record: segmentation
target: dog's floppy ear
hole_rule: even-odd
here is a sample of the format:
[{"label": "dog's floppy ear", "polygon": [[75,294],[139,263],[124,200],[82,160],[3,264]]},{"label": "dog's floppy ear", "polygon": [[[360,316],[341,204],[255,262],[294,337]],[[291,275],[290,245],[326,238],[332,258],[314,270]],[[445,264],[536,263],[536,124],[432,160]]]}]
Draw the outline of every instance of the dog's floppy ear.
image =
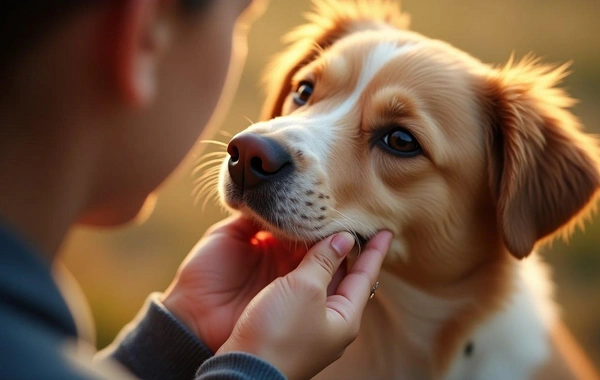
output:
[{"label": "dog's floppy ear", "polygon": [[488,141],[490,183],[493,195],[497,202],[497,220],[506,247],[516,258],[523,258],[529,254],[537,241],[552,234],[561,227],[577,220],[594,202],[600,186],[600,160],[597,140],[581,132],[579,122],[567,109],[575,103],[563,90],[555,87],[566,75],[566,65],[557,68],[541,65],[537,59],[527,58],[515,65],[512,60],[502,69],[494,69],[486,80],[486,88],[489,114],[492,125]]},{"label": "dog's floppy ear", "polygon": [[388,28],[408,29],[409,17],[400,11],[399,5],[393,0],[313,0],[313,11],[306,15],[307,23],[295,29],[284,38],[285,42],[289,44],[288,48],[276,57],[267,68],[265,77],[267,96],[260,119],[267,120],[281,115],[284,100],[291,91],[291,79],[299,69],[313,60],[322,51],[344,36],[360,30]]}]

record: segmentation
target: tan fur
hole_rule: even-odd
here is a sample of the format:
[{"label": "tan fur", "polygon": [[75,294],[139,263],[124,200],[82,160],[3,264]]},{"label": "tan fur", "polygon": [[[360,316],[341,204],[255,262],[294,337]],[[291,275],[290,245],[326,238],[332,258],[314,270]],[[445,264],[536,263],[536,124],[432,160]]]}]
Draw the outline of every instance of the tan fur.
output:
[{"label": "tan fur", "polygon": [[[411,342],[375,341],[362,333],[347,355],[321,375],[361,378],[397,375],[393,358],[364,357],[370,349],[384,357],[396,345],[405,349],[400,355],[414,354],[415,362],[401,368],[409,376],[443,378],[478,326],[503,311],[514,296],[521,263],[514,258],[525,258],[539,241],[568,230],[592,209],[600,187],[600,156],[597,141],[581,132],[577,120],[567,109],[574,101],[556,86],[565,73],[564,68],[552,69],[531,58],[499,68],[488,66],[447,44],[406,30],[408,19],[390,0],[330,0],[315,3],[315,12],[308,16],[309,22],[288,36],[291,46],[276,59],[268,71],[268,95],[263,111],[264,122],[251,126],[248,131],[274,138],[293,153],[297,176],[292,195],[279,193],[273,202],[281,212],[277,225],[269,224],[262,214],[243,204],[227,203],[230,208],[238,209],[264,223],[273,232],[285,238],[311,242],[333,232],[346,229],[369,237],[377,229],[390,229],[395,237],[383,270],[392,277],[386,290],[384,285],[363,320],[363,331],[380,338],[378,318],[385,319],[387,328],[410,329],[407,321],[431,320],[427,331],[433,333],[428,349],[415,353]],[[417,137],[424,153],[410,158],[399,158],[374,145],[379,132],[390,125],[401,126]],[[336,120],[326,119],[352,96],[369,65],[369,56],[380,46],[384,55],[392,48],[403,51],[401,55],[391,56],[378,69],[352,106]],[[317,84],[307,105],[300,107],[293,102],[292,94],[303,80]],[[427,295],[436,301],[403,300],[399,282]],[[324,138],[328,144],[326,160],[314,145]],[[404,315],[408,319],[393,326],[393,315]],[[421,308],[431,302],[442,309]],[[221,188],[228,188],[226,174]]]},{"label": "tan fur", "polygon": [[291,43],[290,47],[273,61],[267,70],[269,74],[264,78],[268,88],[267,98],[263,107],[262,120],[268,120],[281,113],[282,105],[290,90],[291,77],[302,65],[312,61],[317,54],[327,48],[335,41],[345,35],[358,30],[375,28],[379,29],[393,27],[400,29],[407,29],[409,25],[409,17],[405,14],[401,13],[395,2],[390,0],[377,0],[377,4],[368,0],[343,1],[335,0],[314,1],[314,11],[305,16],[311,22],[297,28],[286,36],[285,41]]}]

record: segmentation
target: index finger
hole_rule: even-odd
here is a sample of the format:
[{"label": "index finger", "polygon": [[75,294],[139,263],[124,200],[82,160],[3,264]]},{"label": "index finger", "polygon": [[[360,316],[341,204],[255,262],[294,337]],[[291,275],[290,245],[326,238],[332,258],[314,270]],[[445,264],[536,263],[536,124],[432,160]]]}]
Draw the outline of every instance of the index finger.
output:
[{"label": "index finger", "polygon": [[365,249],[358,258],[338,287],[337,294],[349,300],[358,310],[362,311],[365,307],[377,278],[384,259],[390,246],[393,235],[388,231],[381,231],[372,238],[368,243]]}]

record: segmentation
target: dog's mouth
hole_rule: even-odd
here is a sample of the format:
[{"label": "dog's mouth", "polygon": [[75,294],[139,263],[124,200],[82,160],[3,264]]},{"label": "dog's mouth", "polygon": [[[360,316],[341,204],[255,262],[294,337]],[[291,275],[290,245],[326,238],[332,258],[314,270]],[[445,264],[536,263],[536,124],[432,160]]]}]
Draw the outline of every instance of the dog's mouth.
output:
[{"label": "dog's mouth", "polygon": [[[368,235],[349,228],[340,228],[340,225],[335,222],[329,223],[334,225],[330,227],[323,227],[321,231],[316,231],[306,226],[294,225],[292,228],[289,223],[287,225],[282,217],[274,218],[267,216],[263,216],[246,206],[239,209],[245,216],[254,220],[266,230],[283,241],[305,245],[309,247],[326,238],[337,233],[346,232],[350,233],[355,238],[355,245],[360,249],[365,246],[373,234]],[[278,223],[272,223],[273,218]]]},{"label": "dog's mouth", "polygon": [[[361,246],[364,247],[367,243],[369,239],[361,234],[357,233],[349,232],[354,235],[357,243]],[[341,230],[340,232],[342,232]]]},{"label": "dog's mouth", "polygon": [[273,186],[265,186],[245,191],[241,194],[235,191],[228,191],[227,182],[222,197],[222,201],[231,208],[256,221],[280,240],[311,246],[325,238],[339,232],[347,231],[354,236],[358,247],[364,247],[367,242],[375,233],[375,229],[368,226],[354,217],[349,217],[336,209],[330,195],[326,191],[307,189],[300,186],[293,186],[294,180],[287,183],[279,183]]}]

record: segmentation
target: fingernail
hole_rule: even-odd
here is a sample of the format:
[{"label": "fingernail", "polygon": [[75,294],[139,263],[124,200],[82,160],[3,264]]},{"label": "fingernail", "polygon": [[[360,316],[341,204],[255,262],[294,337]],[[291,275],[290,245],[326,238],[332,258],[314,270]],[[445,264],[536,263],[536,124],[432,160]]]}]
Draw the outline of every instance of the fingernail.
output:
[{"label": "fingernail", "polygon": [[391,231],[387,230],[383,230],[379,232],[379,233],[384,236],[386,240],[391,240],[393,237],[393,233]]},{"label": "fingernail", "polygon": [[353,246],[355,242],[354,237],[350,234],[346,232],[342,232],[335,235],[331,241],[331,246],[338,254],[338,255],[342,257],[349,253]]}]

